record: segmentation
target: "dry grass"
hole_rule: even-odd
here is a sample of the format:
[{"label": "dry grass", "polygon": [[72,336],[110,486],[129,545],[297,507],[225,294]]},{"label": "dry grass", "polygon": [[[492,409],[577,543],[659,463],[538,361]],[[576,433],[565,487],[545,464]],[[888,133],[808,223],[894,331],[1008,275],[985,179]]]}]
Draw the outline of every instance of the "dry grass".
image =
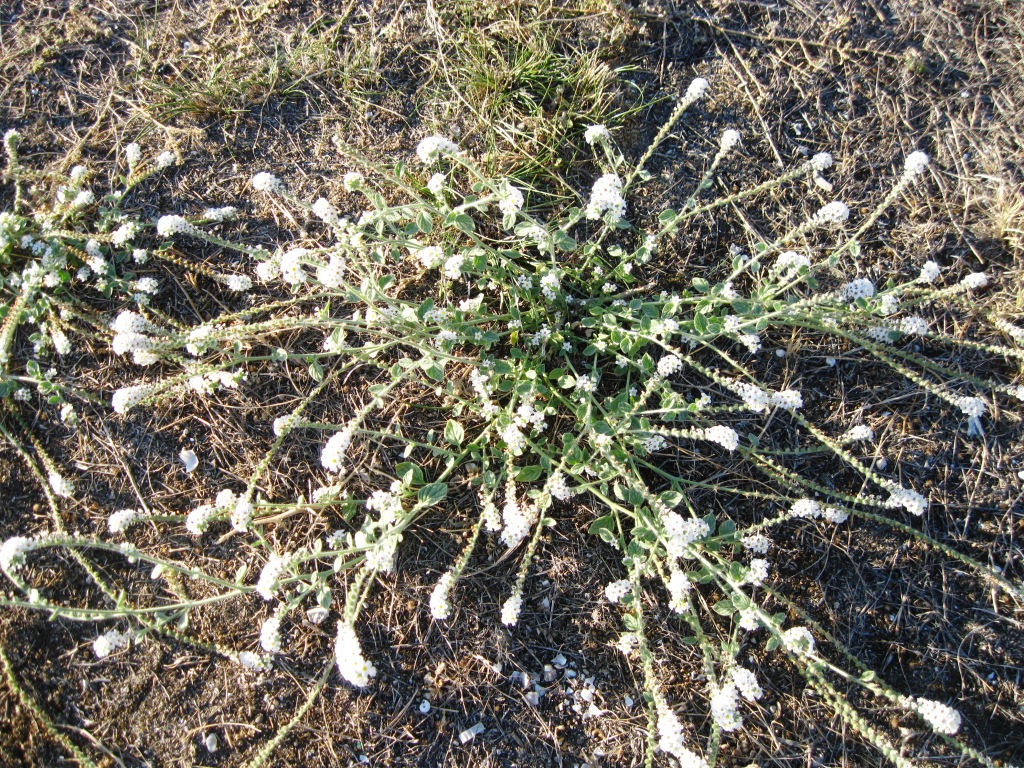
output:
[{"label": "dry grass", "polygon": [[[909,148],[921,147],[935,156],[929,191],[890,211],[863,247],[859,271],[874,278],[933,257],[959,271],[1008,269],[993,311],[1019,317],[1024,309],[1024,146],[1024,11],[1014,3],[840,2],[658,4],[641,11],[616,2],[286,4],[211,1],[154,6],[124,2],[9,5],[0,10],[0,129],[19,127],[44,179],[83,159],[100,168],[131,139],[182,156],[173,182],[139,203],[144,215],[239,202],[256,214],[240,235],[267,242],[306,226],[249,200],[246,181],[256,169],[281,171],[300,195],[342,198],[340,175],[350,167],[330,142],[335,133],[375,157],[408,156],[418,136],[456,128],[472,151],[567,194],[584,186],[571,175],[587,122],[607,120],[630,156],[638,156],[669,108],[660,100],[697,74],[712,78],[715,96],[654,161],[656,178],[636,204],[639,217],[678,201],[721,127],[742,129],[746,164],[722,177],[726,186],[791,164],[802,155],[828,149],[839,161],[830,179],[856,212],[878,197],[880,179]],[[432,623],[423,607],[436,577],[454,558],[466,533],[440,512],[402,544],[398,578],[378,588],[365,624],[383,684],[357,694],[334,678],[268,762],[272,765],[387,766],[630,766],[642,764],[647,723],[637,674],[613,648],[620,620],[600,598],[603,585],[620,574],[616,554],[585,534],[594,512],[582,507],[566,512],[538,555],[519,628],[509,633],[496,619],[516,565],[490,543],[475,557],[449,630]],[[92,657],[90,627],[7,609],[0,617],[0,640],[23,691],[55,725],[49,725],[0,683],[0,753],[10,766],[56,766],[68,754],[52,734],[63,733],[101,765],[244,765],[296,711],[315,682],[333,639],[313,625],[295,627],[288,660],[257,682],[240,685],[233,665],[172,642],[149,642],[101,664]],[[831,534],[793,525],[777,559],[785,592],[898,689],[958,703],[970,725],[969,739],[999,760],[1024,760],[1024,643],[1012,606],[905,536],[860,522]],[[180,510],[246,474],[272,438],[265,407],[286,402],[309,383],[306,370],[289,370],[199,413],[172,405],[141,416],[113,419],[104,407],[86,408],[80,429],[68,430],[46,407],[25,414],[61,465],[80,469],[80,494],[64,511],[71,527],[95,533],[110,510],[136,502],[136,487],[151,505]],[[1021,427],[1010,415],[981,443],[960,441],[954,421],[935,403],[869,369],[842,373],[819,362],[791,372],[782,361],[778,376],[800,376],[826,399],[912,414],[902,431],[885,434],[877,450],[932,496],[927,533],[1021,578]],[[722,766],[877,765],[883,760],[849,734],[794,669],[782,668],[766,680],[767,697],[745,734],[723,745]],[[745,230],[776,230],[784,216],[815,207],[821,190],[796,189],[732,229],[710,220],[655,265],[665,287],[709,266],[705,243],[744,242]],[[698,657],[667,625],[651,635],[669,699],[680,704],[691,732],[707,732]],[[47,529],[46,509],[12,451],[0,448],[0,537]],[[185,270],[153,267],[171,290],[165,309],[193,319],[221,310],[215,287]],[[904,714],[875,711],[894,741],[942,766],[956,764],[944,747]],[[266,490],[273,498],[299,492],[318,456],[315,443],[296,439]],[[536,708],[509,673],[538,673],[560,652],[573,664]],[[82,349],[79,385],[108,392],[129,377],[92,350]],[[242,618],[210,610],[192,617],[199,633],[244,642],[256,629]],[[44,574],[48,589],[101,602],[75,564],[53,561]],[[218,560],[259,559],[238,540],[191,553],[183,536],[172,554],[216,571]],[[593,675],[603,716],[587,719],[572,711],[569,690]],[[328,523],[311,515],[275,532],[291,548],[325,533]],[[209,456],[202,473],[183,474],[176,453],[189,445]],[[388,471],[392,458],[366,455],[359,469],[369,478]],[[358,382],[332,391],[331,407],[342,413]],[[466,745],[457,735],[478,721],[488,729]],[[210,730],[221,736],[215,755],[201,745]],[[133,581],[140,594],[176,586]],[[426,692],[435,704],[429,716],[416,709]],[[212,249],[198,255],[213,262],[226,257]],[[99,560],[105,574],[120,566]]]}]

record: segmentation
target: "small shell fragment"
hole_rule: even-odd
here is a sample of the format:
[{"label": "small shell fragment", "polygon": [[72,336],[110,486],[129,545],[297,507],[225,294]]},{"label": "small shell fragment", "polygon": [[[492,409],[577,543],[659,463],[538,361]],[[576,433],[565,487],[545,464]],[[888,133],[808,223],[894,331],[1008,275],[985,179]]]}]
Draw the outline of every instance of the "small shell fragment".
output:
[{"label": "small shell fragment", "polygon": [[478,723],[466,729],[459,734],[460,743],[465,744],[474,739],[476,735],[484,732],[485,728],[482,723]]}]

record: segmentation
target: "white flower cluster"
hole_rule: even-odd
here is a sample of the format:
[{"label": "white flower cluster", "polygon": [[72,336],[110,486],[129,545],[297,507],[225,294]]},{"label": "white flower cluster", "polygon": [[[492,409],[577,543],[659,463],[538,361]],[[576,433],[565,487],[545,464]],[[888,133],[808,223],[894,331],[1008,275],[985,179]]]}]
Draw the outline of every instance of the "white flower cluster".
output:
[{"label": "white flower cluster", "polygon": [[672,611],[679,613],[684,613],[688,611],[690,607],[689,601],[687,597],[692,585],[685,573],[671,566],[670,567],[671,574],[666,584],[666,588],[669,594],[669,605]]},{"label": "white flower cluster", "polygon": [[441,173],[436,173],[431,176],[426,185],[428,190],[438,198],[442,197],[447,178],[445,174]]},{"label": "white flower cluster", "polygon": [[522,193],[519,189],[507,182],[505,182],[499,189],[498,195],[499,199],[498,206],[504,216],[510,216],[514,215],[520,211],[524,205],[524,198]]},{"label": "white flower cluster", "polygon": [[782,274],[789,277],[796,273],[801,267],[811,267],[811,262],[808,256],[792,251],[786,251],[777,258],[771,270],[773,273]]},{"label": "white flower cluster", "polygon": [[449,598],[450,591],[454,581],[454,575],[452,571],[448,571],[440,577],[431,594],[429,605],[432,617],[437,620],[445,620],[449,618],[451,613],[451,606]]},{"label": "white flower cluster", "polygon": [[626,212],[626,202],[622,196],[622,180],[615,174],[604,174],[594,183],[589,201],[585,209],[586,219],[597,220],[607,214],[612,214],[617,218],[623,217]]},{"label": "white flower cluster", "polygon": [[844,300],[852,302],[862,298],[866,299],[874,296],[877,291],[872,281],[866,278],[859,278],[842,286],[840,293]]},{"label": "white flower cluster", "polygon": [[200,229],[181,216],[177,215],[163,215],[158,220],[156,228],[158,234],[167,237],[179,234],[183,234],[195,237],[201,237],[203,233]]},{"label": "white flower cluster", "polygon": [[567,500],[573,496],[573,491],[568,485],[564,477],[559,471],[550,476],[546,484],[546,488],[553,498],[562,501]]},{"label": "white flower cluster", "polygon": [[705,440],[717,443],[728,451],[734,451],[738,446],[739,439],[738,435],[734,429],[730,427],[720,425],[717,425],[699,430],[695,430],[695,435],[701,437]]},{"label": "white flower cluster", "polygon": [[617,604],[621,602],[630,592],[632,587],[631,583],[627,578],[609,583],[605,589],[605,595],[610,603]]},{"label": "white flower cluster", "polygon": [[745,549],[757,554],[766,554],[770,546],[770,540],[762,534],[749,534],[743,537],[742,542]]},{"label": "white flower cluster", "polygon": [[914,178],[922,174],[929,164],[929,157],[924,151],[916,151],[905,157],[904,171],[904,175],[909,178]]},{"label": "white flower cluster", "polygon": [[535,504],[522,504],[516,498],[514,492],[507,489],[505,503],[502,510],[502,517],[503,525],[501,539],[509,549],[513,548],[526,538],[539,516],[539,511]]},{"label": "white flower cluster", "polygon": [[769,562],[762,558],[755,558],[751,560],[744,582],[756,586],[761,586],[767,579],[769,574],[770,566]]},{"label": "white flower cluster", "polygon": [[132,408],[137,405],[153,393],[156,388],[153,384],[140,384],[126,387],[116,390],[112,397],[112,406],[115,413],[121,414],[125,413]]},{"label": "white flower cluster", "polygon": [[939,276],[942,268],[934,261],[928,260],[922,266],[918,280],[927,283],[933,283]]},{"label": "white flower cluster", "polygon": [[720,138],[720,145],[719,154],[724,155],[740,144],[741,140],[741,136],[739,132],[733,129],[726,129]]},{"label": "white flower cluster", "polygon": [[449,155],[458,155],[461,151],[457,144],[449,140],[439,136],[430,136],[421,140],[417,147],[416,152],[420,160],[425,164],[433,162],[442,156]]},{"label": "white flower cluster", "polygon": [[518,621],[522,608],[522,596],[521,589],[517,588],[514,592],[505,602],[502,607],[501,616],[501,622],[507,626],[514,626]]},{"label": "white flower cluster", "polygon": [[928,508],[928,502],[926,498],[917,492],[910,489],[906,489],[894,484],[890,489],[890,496],[886,503],[887,508],[895,508],[902,507],[908,512],[917,516],[922,516]]},{"label": "white flower cluster", "polygon": [[115,629],[111,629],[97,637],[92,644],[94,653],[97,658],[101,659],[105,658],[115,651],[128,645],[132,639],[133,635],[129,631],[121,632]]},{"label": "white flower cluster", "polygon": [[929,330],[928,324],[926,320],[919,316],[908,316],[901,319],[899,326],[899,330],[904,334],[911,335],[923,336],[927,334]]},{"label": "white flower cluster", "polygon": [[693,79],[689,85],[684,96],[684,102],[691,103],[703,98],[709,87],[708,81],[704,78],[697,77]]},{"label": "white flower cluster", "polygon": [[267,619],[262,623],[260,634],[260,644],[264,651],[271,653],[280,653],[282,641],[281,632],[281,619],[277,614]]},{"label": "white flower cluster", "polygon": [[249,651],[243,651],[238,653],[236,659],[240,665],[246,669],[253,671],[268,671],[272,666],[270,659],[260,654]]},{"label": "white flower cluster", "polygon": [[107,523],[109,532],[114,533],[123,533],[134,524],[140,521],[144,514],[143,510],[135,509],[122,509],[109,516]]},{"label": "white flower cluster", "polygon": [[591,125],[586,128],[584,135],[585,142],[589,145],[593,145],[597,142],[604,142],[610,140],[611,136],[610,133],[605,125]]},{"label": "white flower cluster", "polygon": [[560,279],[558,273],[554,271],[548,271],[540,280],[540,284],[541,292],[548,301],[554,301],[557,297],[557,293],[560,288]]},{"label": "white flower cluster", "polygon": [[743,667],[736,666],[731,669],[730,674],[731,682],[736,688],[745,700],[752,702],[760,699],[763,695],[763,691],[757,680],[755,673]]},{"label": "white flower cluster", "polygon": [[810,221],[814,226],[821,226],[832,223],[841,223],[846,221],[849,217],[850,211],[847,205],[840,201],[833,201],[820,208],[811,218]]},{"label": "white flower cluster", "polygon": [[51,489],[57,496],[65,498],[70,497],[74,493],[75,487],[73,482],[65,478],[56,471],[52,470],[48,474],[48,481]]},{"label": "white flower cluster", "polygon": [[913,707],[923,719],[927,721],[935,732],[946,735],[953,735],[957,733],[961,724],[961,714],[956,710],[939,702],[918,697],[913,703]]},{"label": "white flower cluster", "polygon": [[962,279],[960,284],[966,288],[972,290],[982,289],[988,285],[988,277],[983,273],[971,273]]},{"label": "white flower cluster", "polygon": [[783,645],[786,649],[798,655],[810,655],[814,653],[815,643],[813,636],[806,627],[799,626],[784,630],[781,637]]},{"label": "white flower cluster", "polygon": [[346,172],[343,177],[343,185],[348,192],[354,192],[359,190],[363,185],[365,180],[363,175],[358,172]]},{"label": "white flower cluster", "polygon": [[664,702],[659,701],[657,706],[659,745],[661,750],[675,757],[680,762],[680,768],[708,768],[707,762],[686,747],[681,723],[673,711]]},{"label": "white flower cluster", "polygon": [[742,725],[743,721],[738,709],[739,703],[739,696],[736,688],[731,682],[719,687],[712,686],[709,702],[712,717],[714,721],[723,731],[730,732],[738,730]]},{"label": "white flower cluster", "polygon": [[659,360],[657,366],[658,373],[663,378],[667,378],[682,369],[683,364],[679,357],[673,354],[669,354]]},{"label": "white flower cluster", "polygon": [[833,158],[831,154],[827,152],[822,152],[814,155],[810,162],[811,167],[813,171],[820,172],[827,169],[833,165]]},{"label": "white flower cluster", "polygon": [[211,207],[204,210],[202,217],[207,220],[218,223],[222,223],[235,220],[238,215],[238,209],[233,206],[223,206],[221,207]]},{"label": "white flower cluster", "polygon": [[375,677],[377,673],[375,666],[364,658],[358,637],[352,624],[346,621],[340,621],[338,625],[338,632],[335,644],[335,660],[342,677],[354,686],[362,688],[369,685],[371,678]]},{"label": "white flower cluster", "polygon": [[843,444],[860,441],[872,442],[874,439],[874,432],[868,425],[857,425],[847,430],[839,439],[839,443]]},{"label": "white flower cluster", "polygon": [[705,538],[711,533],[708,525],[703,519],[697,518],[685,519],[675,512],[668,512],[663,514],[666,538],[666,550],[671,560],[683,557],[689,552],[689,547],[694,542]]},{"label": "white flower cluster", "polygon": [[321,463],[329,472],[336,473],[340,472],[345,455],[351,444],[353,433],[353,428],[350,423],[341,431],[335,433],[324,446],[321,456]]},{"label": "white flower cluster", "polygon": [[278,587],[278,583],[290,567],[294,559],[294,553],[287,553],[280,555],[273,553],[262,569],[256,585],[256,592],[265,600],[270,601]]},{"label": "white flower cluster", "polygon": [[25,537],[15,536],[6,540],[0,547],[0,568],[7,573],[13,573],[25,564],[27,555],[38,545],[35,539]]},{"label": "white flower cluster", "polygon": [[125,154],[129,169],[133,169],[135,167],[141,162],[142,156],[141,148],[139,144],[132,142],[125,147]]},{"label": "white flower cluster", "polygon": [[253,189],[275,195],[284,195],[287,191],[285,186],[281,179],[267,172],[259,172],[252,177],[251,182]]}]

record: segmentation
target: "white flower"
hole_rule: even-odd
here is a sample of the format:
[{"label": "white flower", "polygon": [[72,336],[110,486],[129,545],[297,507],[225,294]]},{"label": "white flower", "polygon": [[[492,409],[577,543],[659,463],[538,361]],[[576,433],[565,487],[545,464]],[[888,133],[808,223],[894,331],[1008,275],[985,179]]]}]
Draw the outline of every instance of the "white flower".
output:
[{"label": "white flower", "polygon": [[230,517],[233,529],[242,532],[247,532],[255,510],[254,505],[247,496],[243,495],[238,497],[237,501],[233,506]]},{"label": "white flower", "polygon": [[700,99],[705,95],[709,87],[708,81],[704,78],[699,77],[692,80],[687,89],[684,96],[684,101],[691,103]]},{"label": "white flower", "polygon": [[683,519],[679,514],[670,511],[662,514],[666,536],[666,549],[670,558],[680,558],[688,553],[690,544],[696,541],[706,538],[710,533],[709,525],[702,519],[698,518]]},{"label": "white flower", "polygon": [[770,394],[770,401],[772,405],[788,410],[795,410],[800,409],[803,405],[802,395],[796,390],[789,389]]},{"label": "white flower", "polygon": [[286,188],[283,182],[277,177],[267,172],[260,172],[253,176],[251,182],[254,189],[271,194],[280,195],[286,193]]},{"label": "white flower", "polygon": [[742,718],[738,710],[738,693],[736,688],[731,682],[717,689],[713,687],[709,703],[713,720],[723,731],[729,732],[737,730],[742,726]]},{"label": "white flower", "polygon": [[596,390],[597,383],[596,378],[585,374],[581,374],[576,379],[574,388],[583,392],[592,393]]},{"label": "white flower", "polygon": [[221,207],[208,207],[203,214],[203,218],[213,222],[221,223],[233,220],[237,218],[238,211],[236,207],[232,206],[223,206]]},{"label": "white flower", "polygon": [[840,524],[849,518],[849,514],[845,509],[833,507],[826,507],[822,509],[822,516],[824,519],[836,524]]},{"label": "white flower", "polygon": [[814,155],[810,162],[812,170],[819,172],[831,167],[833,163],[833,158],[831,154],[827,152],[822,152]]},{"label": "white flower", "polygon": [[252,289],[252,281],[249,277],[240,275],[222,275],[217,280],[229,290],[235,292],[243,292]]},{"label": "white flower", "polygon": [[839,442],[843,444],[851,442],[864,441],[871,442],[874,438],[873,430],[868,425],[858,425],[851,428],[839,438]]},{"label": "white flower", "polygon": [[910,335],[916,335],[923,336],[928,333],[928,326],[927,321],[918,316],[909,316],[901,319],[900,326],[900,331],[905,334]]},{"label": "white flower", "polygon": [[744,548],[757,554],[766,554],[770,546],[770,540],[762,534],[750,534],[743,537],[742,542]]},{"label": "white flower", "polygon": [[449,570],[439,579],[432,592],[429,603],[432,617],[438,620],[444,620],[448,619],[451,613],[451,605],[449,599],[449,593],[454,581],[454,574]]},{"label": "white flower", "polygon": [[946,735],[953,735],[957,733],[961,724],[961,716],[958,711],[939,702],[917,697],[914,705],[919,715],[928,722],[933,729],[938,733]]},{"label": "white flower", "polygon": [[125,531],[139,520],[144,514],[142,510],[134,509],[122,509],[112,514],[108,519],[108,530],[112,533],[121,533]]},{"label": "white flower", "polygon": [[93,650],[96,657],[100,659],[105,658],[115,651],[129,644],[132,637],[131,633],[127,632],[120,632],[116,629],[112,629],[98,636],[93,642]]},{"label": "white flower", "polygon": [[346,426],[343,430],[334,434],[328,441],[322,451],[321,462],[325,469],[331,472],[336,473],[341,471],[345,454],[351,444],[353,432],[351,426]]},{"label": "white flower", "polygon": [[840,293],[846,301],[854,301],[860,298],[870,298],[874,296],[876,292],[874,284],[867,278],[860,278],[846,284],[840,289]]},{"label": "white flower", "polygon": [[585,210],[586,219],[597,220],[607,214],[612,214],[617,218],[623,217],[626,212],[627,204],[621,194],[622,190],[622,182],[616,174],[603,174],[594,184],[589,202]]},{"label": "white flower", "polygon": [[572,497],[573,492],[566,482],[564,476],[560,473],[556,473],[550,476],[547,483],[547,488],[549,492],[556,499],[564,501]]},{"label": "white flower", "polygon": [[799,655],[809,655],[813,654],[815,646],[815,641],[809,630],[806,627],[799,626],[788,629],[782,633],[782,641],[785,648],[790,651]]},{"label": "white flower", "polygon": [[513,215],[517,213],[523,208],[524,202],[524,198],[522,192],[517,188],[506,182],[499,191],[499,198],[498,207],[505,216]]},{"label": "white flower", "polygon": [[671,609],[677,613],[684,613],[688,611],[690,607],[687,597],[692,585],[685,573],[673,567],[671,569],[671,575],[666,585],[669,595],[669,604]]},{"label": "white flower", "polygon": [[340,228],[342,222],[340,212],[326,199],[321,197],[316,200],[312,207],[313,213],[325,223],[335,228]]},{"label": "white flower", "polygon": [[681,360],[675,355],[669,354],[659,360],[657,367],[659,375],[663,378],[666,378],[682,369],[683,365]]},{"label": "white flower", "polygon": [[838,223],[845,222],[849,217],[850,211],[847,205],[840,201],[835,201],[825,205],[816,213],[811,217],[811,221],[814,225],[818,226],[830,223]]},{"label": "white flower", "polygon": [[738,446],[738,435],[734,429],[726,426],[716,425],[702,430],[703,439],[717,443],[727,450],[734,451]]},{"label": "white flower", "polygon": [[522,597],[521,592],[517,590],[515,593],[506,600],[502,607],[501,618],[502,623],[508,626],[514,626],[518,621],[522,606]]},{"label": "white flower", "polygon": [[428,269],[439,267],[445,262],[445,252],[440,246],[426,246],[413,252],[424,267]]},{"label": "white flower", "polygon": [[208,529],[211,522],[219,516],[219,512],[216,506],[209,504],[204,504],[189,512],[186,518],[186,529],[192,536],[200,536]]},{"label": "white flower", "polygon": [[431,176],[426,185],[428,190],[437,197],[442,197],[447,178],[445,174],[441,173],[436,173]]},{"label": "white flower", "polygon": [[706,761],[686,747],[681,724],[677,716],[663,701],[659,701],[657,705],[659,746],[661,750],[674,756],[680,762],[680,768],[708,768]]},{"label": "white flower", "polygon": [[794,251],[787,251],[780,254],[772,268],[772,272],[785,273],[789,276],[796,272],[802,267],[810,267],[811,263],[810,259],[804,254],[800,254]]},{"label": "white flower", "polygon": [[750,563],[750,567],[745,579],[745,583],[751,584],[757,586],[762,584],[767,580],[770,567],[768,561],[762,558],[753,558]]},{"label": "white flower", "polygon": [[375,666],[364,658],[358,637],[352,624],[341,620],[338,625],[338,632],[335,644],[335,660],[342,677],[354,686],[362,688],[369,685],[371,678],[375,677],[377,673]]},{"label": "white flower", "polygon": [[761,698],[763,691],[757,680],[756,675],[751,671],[745,668],[736,666],[730,672],[731,681],[745,700],[753,702]]},{"label": "white flower", "polygon": [[607,127],[603,125],[591,125],[586,128],[584,135],[585,142],[589,145],[592,145],[596,142],[603,142],[609,140],[611,137]]},{"label": "white flower", "polygon": [[626,579],[610,582],[605,589],[605,595],[609,602],[615,604],[620,603],[624,597],[628,595],[631,590],[631,582]]},{"label": "white flower", "polygon": [[918,279],[923,282],[932,283],[939,277],[942,268],[934,261],[929,260],[923,264]]},{"label": "white flower", "polygon": [[961,285],[970,290],[985,288],[988,284],[988,277],[983,273],[971,273],[961,280]]},{"label": "white flower", "polygon": [[57,496],[64,497],[70,497],[74,492],[74,484],[55,471],[50,471],[48,475],[48,479],[51,489]]},{"label": "white flower", "polygon": [[112,407],[115,412],[121,414],[125,413],[144,399],[151,393],[153,389],[152,385],[146,384],[141,384],[122,388],[115,391],[112,397]]},{"label": "white flower", "polygon": [[157,157],[154,161],[154,165],[157,170],[163,170],[175,164],[176,160],[175,154],[170,151],[165,151],[160,154]]},{"label": "white flower", "polygon": [[929,157],[924,151],[916,151],[905,157],[904,175],[910,178],[920,176],[929,164]]},{"label": "white flower", "polygon": [[256,585],[256,592],[265,600],[270,601],[278,587],[278,583],[291,565],[293,557],[292,553],[280,555],[273,553],[262,569]]},{"label": "white flower", "polygon": [[430,163],[445,155],[458,155],[461,151],[457,144],[449,140],[439,136],[430,136],[421,140],[418,145],[416,151],[419,158],[424,164]]},{"label": "white flower", "polygon": [[298,285],[304,283],[307,277],[303,267],[302,259],[308,256],[308,250],[304,248],[295,248],[287,251],[281,256],[280,263],[281,277],[287,282],[292,285]]},{"label": "white flower", "polygon": [[890,496],[885,505],[890,508],[902,507],[907,511],[917,516],[923,515],[928,506],[928,502],[925,497],[913,490],[896,486],[890,489]]},{"label": "white flower", "polygon": [[268,658],[256,653],[249,651],[243,651],[238,653],[237,660],[240,665],[249,670],[258,671],[268,671],[272,665]]},{"label": "white flower", "polygon": [[819,503],[811,499],[804,498],[794,502],[789,511],[790,516],[796,518],[806,518],[813,519],[818,518],[821,514],[821,508]]},{"label": "white flower", "polygon": [[740,133],[733,129],[726,129],[723,133],[720,139],[720,153],[724,155],[726,153],[730,151],[740,143],[741,139]]},{"label": "white flower", "polygon": [[260,635],[260,643],[262,648],[269,653],[276,653],[280,652],[282,639],[281,636],[281,619],[277,616],[272,616],[262,623]]},{"label": "white flower", "polygon": [[158,234],[162,236],[172,236],[176,234],[181,234],[196,235],[201,234],[199,229],[187,221],[184,217],[176,215],[164,215],[159,218],[156,229]]},{"label": "white flower", "polygon": [[352,192],[359,190],[362,186],[364,182],[364,178],[362,174],[357,172],[347,172],[343,178],[343,185],[347,191]]},{"label": "white flower", "polygon": [[12,573],[16,571],[25,564],[27,554],[34,549],[36,543],[33,539],[19,536],[15,536],[6,540],[0,548],[0,566],[5,572]]},{"label": "white flower", "polygon": [[454,254],[445,261],[443,267],[443,274],[448,278],[452,280],[458,279],[461,275],[462,266],[465,260],[464,256],[460,254]]}]

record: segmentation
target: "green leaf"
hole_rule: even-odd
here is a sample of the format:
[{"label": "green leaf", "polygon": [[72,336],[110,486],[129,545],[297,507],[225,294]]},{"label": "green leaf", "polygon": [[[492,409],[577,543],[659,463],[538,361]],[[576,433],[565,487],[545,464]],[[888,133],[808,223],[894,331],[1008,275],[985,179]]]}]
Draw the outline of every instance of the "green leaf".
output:
[{"label": "green leaf", "polygon": [[520,482],[532,482],[538,479],[542,473],[542,468],[537,465],[530,465],[520,468],[518,471],[515,479]]},{"label": "green leaf", "polygon": [[635,615],[631,613],[627,613],[623,615],[623,623],[627,630],[631,632],[637,632],[641,629],[639,623]]},{"label": "green leaf", "polygon": [[723,616],[731,616],[737,611],[731,600],[726,599],[715,603],[712,607],[715,612]]},{"label": "green leaf", "polygon": [[417,214],[416,223],[421,232],[428,234],[433,230],[433,219],[427,211],[422,210]]},{"label": "green leaf", "polygon": [[445,439],[451,444],[457,446],[461,445],[465,436],[465,431],[462,425],[457,421],[449,419],[446,424],[444,432]]},{"label": "green leaf", "polygon": [[706,293],[709,289],[709,284],[707,280],[703,278],[696,277],[692,279],[691,283],[695,291],[702,293]]},{"label": "green leaf", "polygon": [[424,478],[421,468],[417,465],[411,462],[401,462],[396,467],[396,471],[398,475],[406,484],[419,486],[423,484]]},{"label": "green leaf", "polygon": [[425,486],[419,490],[417,497],[420,504],[427,506],[432,506],[437,504],[447,496],[448,488],[447,484],[442,482],[436,482]]},{"label": "green leaf", "polygon": [[766,651],[770,652],[776,650],[780,645],[780,641],[778,637],[773,635],[768,640],[766,644]]},{"label": "green leaf", "polygon": [[461,231],[472,234],[475,230],[475,224],[470,216],[463,213],[452,213],[447,216],[445,223],[452,226]]}]

